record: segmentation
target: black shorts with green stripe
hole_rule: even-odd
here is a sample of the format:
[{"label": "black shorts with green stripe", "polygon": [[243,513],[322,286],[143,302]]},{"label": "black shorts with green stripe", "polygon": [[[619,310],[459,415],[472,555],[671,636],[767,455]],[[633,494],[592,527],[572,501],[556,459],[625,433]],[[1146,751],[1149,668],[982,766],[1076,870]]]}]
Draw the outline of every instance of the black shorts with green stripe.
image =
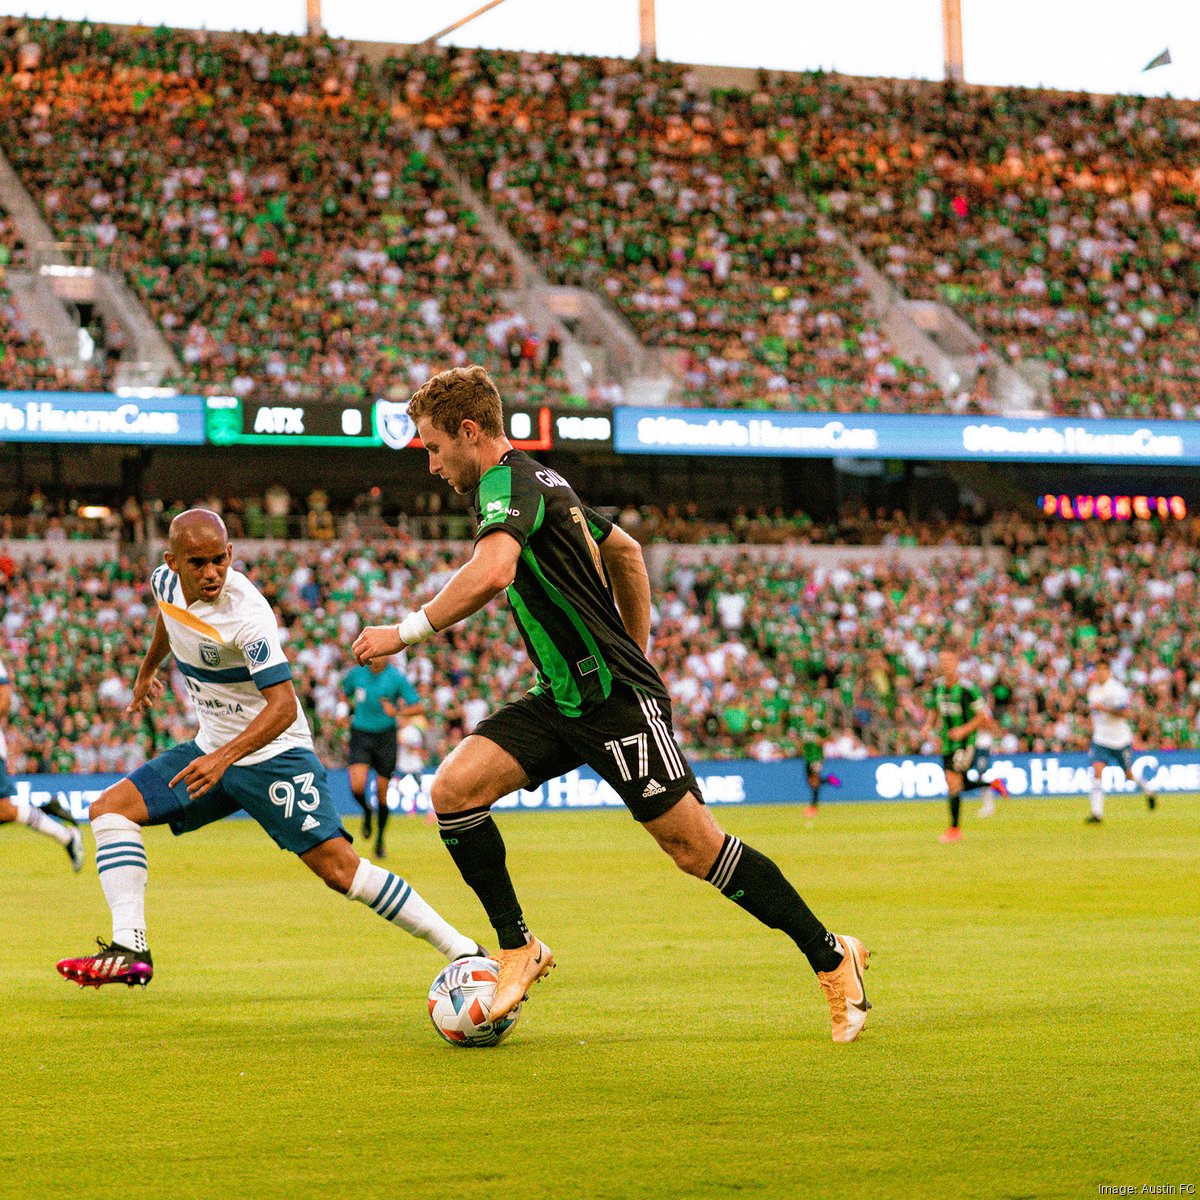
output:
[{"label": "black shorts with green stripe", "polygon": [[674,740],[669,701],[615,679],[608,699],[581,717],[563,716],[549,695],[531,694],[505,706],[482,721],[472,732],[493,742],[510,754],[526,773],[530,789],[586,764],[612,786],[637,821],[648,822],[666,813],[690,791],[702,801],[696,777]]}]

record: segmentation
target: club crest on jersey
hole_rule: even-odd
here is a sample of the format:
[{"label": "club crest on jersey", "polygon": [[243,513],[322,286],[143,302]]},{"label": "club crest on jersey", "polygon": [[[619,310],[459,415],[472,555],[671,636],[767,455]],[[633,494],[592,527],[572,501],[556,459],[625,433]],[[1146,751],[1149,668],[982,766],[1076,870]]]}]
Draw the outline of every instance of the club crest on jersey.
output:
[{"label": "club crest on jersey", "polygon": [[214,667],[218,665],[220,661],[220,655],[218,647],[214,644],[209,642],[202,642],[199,647],[199,651],[202,662],[207,665]]},{"label": "club crest on jersey", "polygon": [[387,446],[393,449],[401,449],[407,446],[417,434],[415,422],[408,416],[408,402],[399,403],[377,399],[375,403],[375,415],[377,431],[380,437]]},{"label": "club crest on jersey", "polygon": [[244,653],[251,663],[255,665],[260,665],[266,662],[270,656],[270,645],[266,639],[259,639],[244,647]]}]

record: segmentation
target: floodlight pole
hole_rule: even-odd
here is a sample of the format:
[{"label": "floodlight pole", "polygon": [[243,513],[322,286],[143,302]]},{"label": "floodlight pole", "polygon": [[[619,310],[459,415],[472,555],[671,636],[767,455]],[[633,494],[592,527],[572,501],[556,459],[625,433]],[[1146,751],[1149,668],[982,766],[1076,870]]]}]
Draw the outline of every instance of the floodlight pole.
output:
[{"label": "floodlight pole", "polygon": [[323,31],[321,0],[306,0],[306,28],[309,36],[319,36]]},{"label": "floodlight pole", "polygon": [[947,82],[962,83],[964,79],[962,39],[961,6],[960,0],[942,0],[944,59],[945,78]]},{"label": "floodlight pole", "polygon": [[655,0],[639,0],[639,56],[642,60],[649,61],[656,59],[656,37]]}]

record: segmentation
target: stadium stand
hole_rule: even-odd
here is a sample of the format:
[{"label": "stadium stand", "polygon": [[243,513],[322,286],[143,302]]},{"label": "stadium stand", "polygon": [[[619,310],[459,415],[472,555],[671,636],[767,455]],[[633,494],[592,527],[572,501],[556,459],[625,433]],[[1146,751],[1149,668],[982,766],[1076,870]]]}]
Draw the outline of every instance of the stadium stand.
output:
[{"label": "stadium stand", "polygon": [[[1005,730],[997,749],[1041,751],[1083,747],[1087,739],[1081,694],[1097,654],[1109,655],[1136,691],[1138,743],[1163,748],[1200,746],[1200,638],[1191,621],[1200,569],[1200,525],[1056,526],[1007,517],[993,524],[991,539],[1005,550],[1002,563],[983,564],[948,545],[935,560],[904,558],[887,544],[845,563],[737,555],[691,561],[669,551],[664,586],[655,601],[653,657],[675,696],[678,729],[688,752],[699,758],[732,754],[769,759],[799,754],[803,708],[811,698],[825,701],[834,734],[852,730],[876,753],[912,753],[920,749],[921,688],[941,645],[961,644],[966,674],[982,683]],[[156,711],[155,732],[123,712],[148,636],[151,612],[142,560],[120,555],[96,564],[0,554],[0,648],[22,701],[9,733],[12,770],[125,770],[143,760],[152,735],[164,742],[184,737],[192,722],[183,687],[176,685]],[[287,631],[287,649],[324,753],[335,764],[343,752],[339,681],[350,664],[347,650],[360,625],[385,618],[434,594],[462,554],[441,544],[394,539],[261,553],[240,564],[275,606]],[[493,604],[484,614],[420,648],[409,666],[427,709],[409,736],[408,753],[426,765],[438,761],[498,698],[520,692],[530,671],[502,606]],[[896,536],[877,527],[870,537]]]},{"label": "stadium stand", "polygon": [[684,68],[671,64],[460,50],[446,55],[385,62],[384,74],[411,120],[433,130],[551,279],[589,288],[612,299],[646,344],[674,354],[683,403],[819,410],[926,411],[944,406],[944,396],[921,369],[896,356],[868,311],[866,290],[833,233],[791,194],[784,151],[704,99]]},{"label": "stadium stand", "polygon": [[188,373],[179,383],[209,392],[343,399],[407,395],[436,369],[482,361],[513,399],[557,399],[567,392],[564,376],[532,329],[499,296],[512,285],[511,265],[473,228],[475,221],[373,95],[370,72],[344,43],[246,35],[215,37],[161,29],[119,36],[106,28],[51,22],[9,22],[8,48],[35,41],[41,53],[0,79],[1,143],[60,239],[89,244],[122,269],[149,312],[167,333]]},{"label": "stadium stand", "polygon": [[[761,76],[756,88],[706,88],[681,65],[468,50],[386,60],[375,72],[344,43],[249,35],[223,36],[8,20],[3,41],[11,69],[0,78],[0,141],[60,237],[114,257],[185,363],[186,383],[211,391],[339,398],[406,394],[431,371],[469,359],[487,364],[513,399],[563,398],[568,389],[556,358],[499,294],[512,285],[512,264],[475,229],[476,219],[409,136],[415,125],[433,134],[552,281],[586,287],[614,302],[646,344],[669,355],[683,403],[853,411],[994,410],[984,371],[975,390],[948,399],[922,369],[898,355],[871,314],[865,287],[836,231],[846,234],[908,298],[949,304],[981,334],[980,357],[1021,364],[1058,414],[1192,417],[1200,400],[1200,234],[1192,160],[1200,134],[1195,103],[813,75]],[[35,343],[18,353],[44,375]]]}]

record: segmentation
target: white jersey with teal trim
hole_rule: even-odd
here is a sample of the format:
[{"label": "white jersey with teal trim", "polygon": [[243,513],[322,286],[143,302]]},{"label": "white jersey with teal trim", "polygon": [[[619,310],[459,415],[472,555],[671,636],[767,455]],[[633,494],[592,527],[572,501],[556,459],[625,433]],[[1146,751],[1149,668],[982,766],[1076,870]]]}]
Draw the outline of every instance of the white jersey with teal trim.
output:
[{"label": "white jersey with teal trim", "polygon": [[[1087,701],[1091,712],[1094,744],[1109,749],[1125,749],[1133,744],[1133,732],[1129,722],[1122,714],[1128,709],[1131,697],[1128,689],[1112,675],[1102,684],[1094,684],[1087,690]],[[1117,710],[1121,713],[1104,712],[1097,709],[1098,705]]]},{"label": "white jersey with teal trim", "polygon": [[[246,576],[230,568],[223,590],[214,602],[203,600],[187,605],[177,574],[164,564],[153,572],[150,584],[169,637],[170,647],[193,702],[200,726],[195,741],[206,754],[214,751],[244,731],[266,705],[260,689],[291,679],[291,668],[281,646],[277,622],[270,605]],[[311,749],[313,744],[306,717],[299,705],[296,720],[285,732],[265,746],[239,760],[238,765],[254,765],[295,747]]]},{"label": "white jersey with teal trim", "polygon": [[[0,762],[6,761],[8,756],[7,747],[3,725],[4,718],[0,715]],[[10,679],[3,663],[4,662],[0,662],[0,686],[10,685]]]}]

